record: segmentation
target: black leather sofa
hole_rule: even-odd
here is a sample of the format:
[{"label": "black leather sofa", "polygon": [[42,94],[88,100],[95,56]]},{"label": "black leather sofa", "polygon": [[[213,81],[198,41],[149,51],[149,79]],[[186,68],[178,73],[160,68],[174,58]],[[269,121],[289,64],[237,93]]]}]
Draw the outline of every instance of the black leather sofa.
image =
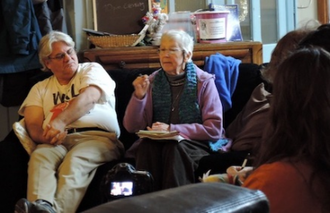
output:
[{"label": "black leather sofa", "polygon": [[146,213],[144,212],[153,213],[265,213],[269,212],[269,203],[265,195],[260,190],[252,190],[228,184],[220,183],[196,183],[174,188],[126,198],[112,201],[98,206],[85,211],[82,213],[106,213],[110,212],[133,213]]},{"label": "black leather sofa", "polygon": [[[11,131],[4,140],[0,142],[0,201],[2,205],[0,208],[5,212],[13,212],[15,202],[22,197],[26,197],[27,171],[27,163],[29,157],[18,140],[13,131]],[[107,70],[109,74],[115,81],[117,85],[115,92],[116,96],[116,109],[121,130],[120,140],[124,143],[125,148],[128,149],[137,138],[135,134],[128,133],[122,125],[122,119],[124,115],[125,109],[133,91],[132,81],[140,74],[149,74],[156,69],[146,68],[148,69],[129,69]],[[245,104],[254,88],[262,81],[260,75],[259,66],[255,64],[245,64],[243,63],[239,65],[239,75],[236,89],[232,97],[233,107],[224,114],[224,126],[226,127],[235,117]],[[134,159],[121,159],[120,161],[110,162],[99,167],[93,180],[89,187],[85,196],[78,210],[80,212],[92,208],[105,202],[104,197],[100,191],[100,184],[105,173],[119,162],[127,162],[134,165]],[[241,164],[246,155],[245,153],[232,153],[228,156],[224,154],[215,153],[203,158],[196,173],[196,177],[200,176],[211,168],[213,168],[212,173],[224,172],[229,166],[234,165]],[[23,74],[22,80],[24,80],[24,87],[18,91],[27,91],[37,82],[49,76],[47,73],[33,71],[33,73]],[[12,97],[8,88],[4,88],[7,97]],[[15,103],[20,103],[24,100],[15,100]]]}]

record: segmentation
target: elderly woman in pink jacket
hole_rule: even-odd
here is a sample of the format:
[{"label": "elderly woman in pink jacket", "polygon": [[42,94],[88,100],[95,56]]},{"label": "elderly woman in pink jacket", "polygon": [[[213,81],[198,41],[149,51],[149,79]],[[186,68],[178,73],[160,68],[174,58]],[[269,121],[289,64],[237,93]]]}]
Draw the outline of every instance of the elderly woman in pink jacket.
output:
[{"label": "elderly woman in pink jacket", "polygon": [[162,35],[159,53],[161,68],[149,76],[146,75],[136,78],[133,83],[135,90],[127,107],[124,119],[124,126],[130,132],[137,132],[141,130],[168,132],[176,131],[186,139],[179,141],[173,140],[156,140],[148,138],[144,138],[137,141],[132,147],[136,163],[136,169],[149,171],[152,175],[154,179],[154,189],[157,190],[175,187],[195,182],[195,177],[194,173],[200,159],[212,152],[209,146],[223,137],[223,130],[222,107],[220,100],[219,94],[216,88],[214,80],[214,76],[198,68],[191,60],[193,52],[194,43],[192,38],[186,32],[179,30],[171,30],[166,32]]}]

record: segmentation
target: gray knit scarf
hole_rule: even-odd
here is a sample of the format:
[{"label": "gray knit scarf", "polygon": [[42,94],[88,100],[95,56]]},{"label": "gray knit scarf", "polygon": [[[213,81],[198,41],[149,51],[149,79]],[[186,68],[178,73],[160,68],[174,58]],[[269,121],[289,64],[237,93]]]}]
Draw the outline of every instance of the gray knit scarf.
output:
[{"label": "gray knit scarf", "polygon": [[[179,117],[180,123],[202,123],[201,113],[197,98],[197,81],[198,81],[196,72],[193,62],[186,63],[186,79],[183,91],[179,103]],[[169,124],[171,108],[171,90],[169,82],[163,69],[161,69],[156,75],[153,82],[152,92],[153,106],[153,122],[157,121],[162,122]]]}]

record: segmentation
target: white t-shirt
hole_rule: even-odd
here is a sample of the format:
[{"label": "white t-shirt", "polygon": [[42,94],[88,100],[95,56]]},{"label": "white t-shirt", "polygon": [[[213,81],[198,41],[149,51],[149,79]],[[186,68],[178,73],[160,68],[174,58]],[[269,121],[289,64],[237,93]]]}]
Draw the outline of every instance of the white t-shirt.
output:
[{"label": "white t-shirt", "polygon": [[21,106],[18,112],[20,115],[24,116],[24,109],[28,106],[39,106],[43,108],[45,120],[44,119],[43,128],[44,128],[56,114],[62,111],[69,104],[71,100],[78,96],[80,90],[91,85],[95,85],[102,90],[101,98],[88,113],[66,127],[69,128],[98,127],[116,133],[118,138],[120,134],[120,130],[115,109],[115,97],[114,90],[116,85],[109,75],[100,64],[93,62],[80,63],[76,73],[68,85],[60,85],[54,75],[44,80],[39,82],[32,87],[28,95]]}]

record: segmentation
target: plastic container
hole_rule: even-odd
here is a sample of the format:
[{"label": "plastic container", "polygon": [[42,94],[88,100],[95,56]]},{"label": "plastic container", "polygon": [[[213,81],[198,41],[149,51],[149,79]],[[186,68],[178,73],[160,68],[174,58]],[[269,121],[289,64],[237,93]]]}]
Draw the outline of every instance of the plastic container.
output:
[{"label": "plastic container", "polygon": [[227,31],[228,19],[229,11],[204,11],[200,12],[196,12],[194,13],[196,24],[197,41],[200,43],[215,43],[226,42],[227,35]]}]

